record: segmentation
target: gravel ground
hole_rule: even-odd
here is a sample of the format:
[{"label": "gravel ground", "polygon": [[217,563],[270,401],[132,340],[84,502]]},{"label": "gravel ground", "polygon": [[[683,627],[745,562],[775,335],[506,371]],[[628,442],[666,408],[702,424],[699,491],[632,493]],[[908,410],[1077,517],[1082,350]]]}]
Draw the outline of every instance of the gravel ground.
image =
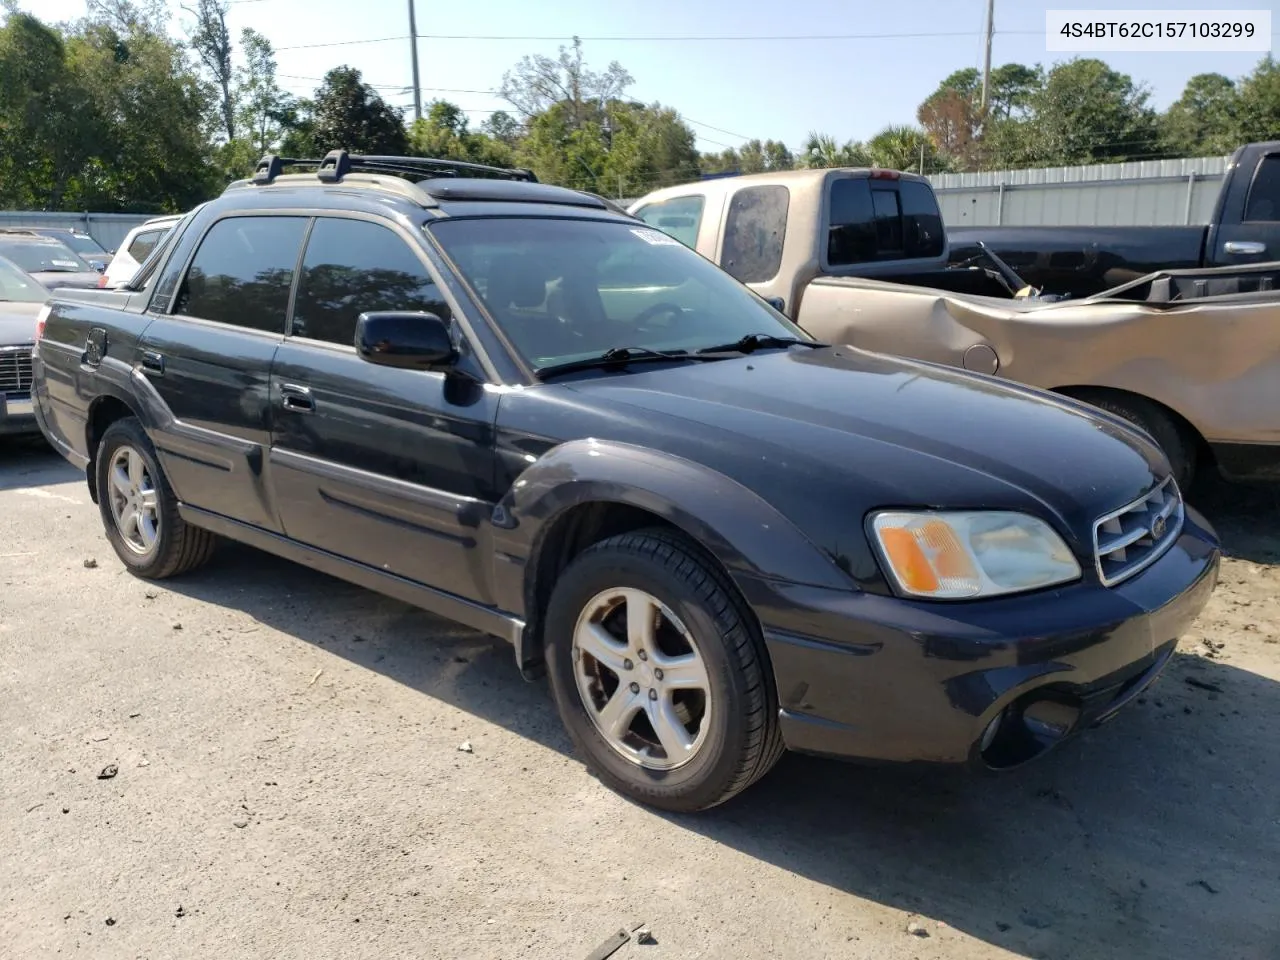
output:
[{"label": "gravel ground", "polygon": [[572,755],[544,686],[519,679],[508,647],[397,603],[241,547],[225,548],[206,570],[159,586],[125,575],[105,541],[81,478],[45,448],[0,445],[0,956],[118,958],[584,958],[614,930],[646,924],[655,943],[626,942],[614,959],[1122,957],[1280,959],[1280,494],[1212,486],[1196,494],[1233,554],[1211,606],[1182,642],[1177,660],[1142,703],[1039,765],[1009,777],[982,780],[933,770],[871,769],[793,756],[738,800],[701,816],[663,816],[606,792]]}]

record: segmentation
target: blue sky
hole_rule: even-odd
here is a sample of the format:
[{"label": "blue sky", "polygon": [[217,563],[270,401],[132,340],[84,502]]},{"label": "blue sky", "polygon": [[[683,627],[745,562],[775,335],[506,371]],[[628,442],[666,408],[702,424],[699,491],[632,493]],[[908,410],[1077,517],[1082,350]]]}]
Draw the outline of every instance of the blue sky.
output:
[{"label": "blue sky", "polygon": [[[675,107],[698,133],[700,149],[714,151],[749,138],[780,139],[797,148],[811,129],[843,139],[866,139],[888,123],[914,122],[916,105],[952,70],[981,65],[984,0],[656,0],[616,6],[604,0],[557,0],[554,6],[519,0],[475,0],[469,3],[416,2],[423,104],[438,95],[464,107],[476,125],[504,104],[491,94],[504,72],[526,53],[555,55],[559,37],[582,36],[588,65],[599,68],[616,59],[636,78],[631,95]],[[267,35],[277,47],[281,84],[297,94],[309,94],[327,69],[344,63],[356,67],[391,103],[411,107],[407,0],[236,0],[229,17],[234,33],[249,25]],[[1188,76],[1213,70],[1236,78],[1252,70],[1261,53],[1146,53],[1106,55],[1102,58],[1150,87],[1157,108],[1177,99]],[[1049,64],[1069,56],[1045,51],[1045,9],[1120,7],[1105,0],[996,0],[993,66],[1012,61]],[[1155,4],[1136,1],[1124,8],[1188,9],[1271,8],[1274,28],[1280,29],[1280,0],[1165,0]],[[85,0],[18,0],[21,7],[53,22],[83,16]],[[672,37],[763,37],[775,39],[663,40]],[[887,35],[913,36],[829,40],[833,35]],[[527,37],[532,39],[448,39],[478,35]],[[313,45],[405,36],[385,42]],[[172,0],[178,25],[191,21]],[[799,35],[820,36],[820,40],[776,39]]]}]

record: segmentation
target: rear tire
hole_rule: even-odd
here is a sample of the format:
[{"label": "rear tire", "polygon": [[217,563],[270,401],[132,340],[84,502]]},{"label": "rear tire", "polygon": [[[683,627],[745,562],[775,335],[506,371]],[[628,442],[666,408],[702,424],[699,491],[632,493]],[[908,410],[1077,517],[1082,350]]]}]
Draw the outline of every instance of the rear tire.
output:
[{"label": "rear tire", "polygon": [[1175,481],[1182,490],[1187,490],[1194,479],[1196,468],[1196,450],[1194,442],[1174,419],[1155,403],[1142,397],[1132,396],[1120,397],[1104,394],[1093,395],[1081,393],[1078,398],[1124,419],[1148,433],[1162,449],[1170,463]]},{"label": "rear tire", "polygon": [[762,639],[728,579],[687,539],[660,528],[614,536],[590,547],[573,560],[558,579],[549,602],[545,632],[549,681],[563,723],[590,770],[607,786],[642,803],[675,812],[699,811],[727,801],[767,773],[783,753],[776,698]]},{"label": "rear tire", "polygon": [[178,502],[159,464],[154,448],[138,420],[129,416],[113,422],[103,434],[96,453],[95,474],[99,506],[107,538],[120,559],[131,572],[145,579],[158,580],[185,573],[207,562],[216,547],[217,537],[210,532],[187,524],[179,514]]}]

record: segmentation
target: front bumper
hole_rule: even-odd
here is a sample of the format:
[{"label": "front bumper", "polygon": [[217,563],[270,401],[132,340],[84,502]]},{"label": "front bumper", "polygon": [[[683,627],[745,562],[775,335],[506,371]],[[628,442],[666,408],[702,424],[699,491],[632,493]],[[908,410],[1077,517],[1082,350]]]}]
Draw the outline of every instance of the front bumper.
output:
[{"label": "front bumper", "polygon": [[1215,532],[1197,512],[1187,507],[1184,528],[1177,542],[1149,569],[1112,589],[1087,580],[1065,588],[982,602],[941,604],[757,580],[743,584],[748,600],[760,616],[776,680],[784,739],[790,750],[859,759],[963,763],[992,768],[1017,767],[1089,727],[1108,720],[1155,679],[1174,653],[1178,637],[1203,609],[1216,583],[1221,552]]},{"label": "front bumper", "polygon": [[29,393],[0,393],[0,436],[21,435],[36,435],[41,433],[34,411],[32,398]]}]

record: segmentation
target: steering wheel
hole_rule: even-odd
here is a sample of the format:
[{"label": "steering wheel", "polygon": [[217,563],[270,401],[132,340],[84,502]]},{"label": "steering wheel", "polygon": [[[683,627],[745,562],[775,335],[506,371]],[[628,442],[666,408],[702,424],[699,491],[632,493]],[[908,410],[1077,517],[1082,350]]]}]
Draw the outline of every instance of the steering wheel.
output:
[{"label": "steering wheel", "polygon": [[667,313],[679,316],[683,314],[683,308],[671,302],[665,301],[661,301],[648,307],[632,318],[632,322],[638,325],[654,317]]}]

